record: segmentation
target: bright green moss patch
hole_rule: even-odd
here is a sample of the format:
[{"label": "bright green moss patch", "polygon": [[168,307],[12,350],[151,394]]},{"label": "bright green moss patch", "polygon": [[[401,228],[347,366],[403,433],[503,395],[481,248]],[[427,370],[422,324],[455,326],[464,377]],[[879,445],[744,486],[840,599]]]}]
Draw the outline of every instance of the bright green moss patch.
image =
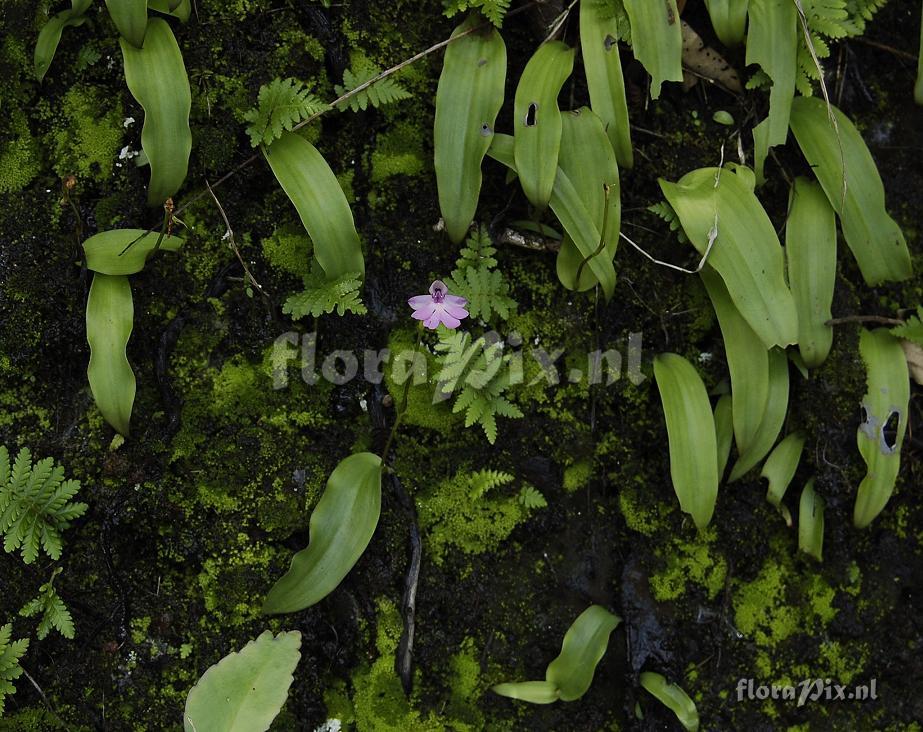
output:
[{"label": "bright green moss patch", "polygon": [[664,504],[658,501],[647,488],[641,476],[637,476],[633,483],[624,483],[619,491],[618,500],[621,513],[629,529],[648,536],[652,536],[664,525],[666,516],[669,512],[669,508]]},{"label": "bright green moss patch", "polygon": [[9,116],[7,122],[4,126],[10,129],[9,137],[5,135],[0,156],[0,194],[18,192],[27,186],[40,171],[41,163],[37,141],[32,137],[26,117],[20,109],[3,110]]},{"label": "bright green moss patch", "polygon": [[581,460],[565,468],[563,478],[563,483],[564,489],[568,492],[574,492],[586,486],[592,476],[592,461],[588,460]]},{"label": "bright green moss patch", "polygon": [[297,276],[302,276],[308,274],[313,243],[303,228],[292,225],[286,225],[276,229],[271,236],[262,239],[261,244],[263,255],[269,264],[275,269]]},{"label": "bright green moss patch", "polygon": [[[112,174],[114,164],[118,158],[124,134],[122,104],[106,99],[100,90],[84,86],[77,86],[70,89],[64,98],[60,114],[60,122],[53,135],[54,170],[62,178],[69,175],[101,181],[107,180]],[[134,123],[139,126],[143,121],[139,120]]]},{"label": "bright green moss patch", "polygon": [[399,122],[383,135],[378,138],[372,156],[372,171],[371,182],[380,183],[396,175],[416,176],[424,171],[427,164],[427,160],[422,147],[423,136],[419,127],[406,122]]},{"label": "bright green moss patch", "polygon": [[653,596],[659,601],[675,600],[685,594],[687,583],[691,582],[706,589],[709,600],[714,600],[724,588],[727,571],[727,563],[723,555],[713,556],[716,531],[713,527],[697,535],[692,542],[677,540],[657,553],[666,566],[663,570],[650,576],[649,581]]}]

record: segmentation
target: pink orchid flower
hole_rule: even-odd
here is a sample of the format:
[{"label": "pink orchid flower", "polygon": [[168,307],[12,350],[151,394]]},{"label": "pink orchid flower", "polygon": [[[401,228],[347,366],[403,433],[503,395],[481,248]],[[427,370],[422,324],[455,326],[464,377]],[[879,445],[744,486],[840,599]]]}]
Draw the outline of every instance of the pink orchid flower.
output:
[{"label": "pink orchid flower", "polygon": [[465,298],[449,294],[447,286],[441,280],[435,280],[429,288],[429,295],[423,295],[411,297],[408,302],[414,311],[412,317],[423,322],[423,325],[427,328],[435,330],[441,322],[450,329],[458,328],[461,319],[468,317],[469,313],[464,306],[468,303]]}]

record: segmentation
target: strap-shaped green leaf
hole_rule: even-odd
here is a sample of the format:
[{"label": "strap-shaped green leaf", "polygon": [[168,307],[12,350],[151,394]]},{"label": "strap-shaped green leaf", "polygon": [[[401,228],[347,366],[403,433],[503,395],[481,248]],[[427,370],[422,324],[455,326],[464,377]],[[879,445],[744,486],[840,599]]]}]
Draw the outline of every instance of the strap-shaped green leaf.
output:
[{"label": "strap-shaped green leaf", "polygon": [[632,49],[636,59],[641,63],[652,77],[650,94],[652,99],[658,99],[663,81],[682,81],[682,49],[683,43],[680,17],[675,0],[624,0],[624,5],[630,21]]},{"label": "strap-shaped green leaf", "polygon": [[918,48],[918,61],[917,76],[914,89],[914,99],[916,104],[923,106],[923,15],[921,15],[920,42]]},{"label": "strap-shaped green leaf", "polygon": [[263,732],[268,729],[286,701],[293,678],[293,673],[300,659],[301,634],[297,631],[282,632],[275,636],[268,629],[255,640],[249,642],[238,652],[231,653],[206,671],[189,693],[186,703],[184,717],[185,732]]},{"label": "strap-shaped green leaf", "polygon": [[[592,217],[573,182],[559,167],[549,203],[552,210],[583,257],[587,259],[587,266],[601,285],[605,298],[610,299],[615,291],[616,275],[612,260],[597,251],[600,239],[599,229],[594,225]],[[510,135],[496,134],[487,155],[502,163],[516,173],[516,168],[513,155],[514,145],[513,139]]]},{"label": "strap-shaped green leaf", "polygon": [[547,667],[545,681],[512,682],[495,685],[492,690],[499,695],[536,704],[547,704],[558,700],[573,701],[583,696],[591,685],[596,668],[606,651],[610,634],[621,622],[620,618],[599,605],[590,605],[574,622],[567,631],[564,637],[560,654]]},{"label": "strap-shaped green leaf", "polygon": [[891,496],[900,469],[900,452],[907,426],[909,401],[909,374],[906,358],[899,339],[883,328],[870,331],[863,329],[860,336],[860,353],[867,370],[867,391],[862,401],[865,417],[856,434],[859,450],[867,466],[867,473],[859,487],[854,510],[854,526],[864,529],[882,511]]},{"label": "strap-shaped green leaf", "polygon": [[714,29],[719,39],[725,46],[732,47],[741,44],[744,40],[747,18],[749,0],[704,0]]},{"label": "strap-shaped green leaf", "polygon": [[798,15],[794,0],[749,0],[749,29],[746,48],[746,64],[759,64],[772,81],[768,117],[753,129],[755,147],[754,154],[756,178],[761,183],[763,179],[763,166],[770,147],[784,144],[787,137],[791,105],[794,97],[798,47]]},{"label": "strap-shaped green leaf", "polygon": [[91,4],[92,0],[72,0],[72,7],[49,18],[39,33],[34,52],[34,68],[36,77],[40,82],[48,70],[53,60],[63,32],[64,28],[80,26],[87,20],[85,14]]},{"label": "strap-shaped green leaf", "polygon": [[[586,208],[591,221],[601,236],[593,247],[595,257],[602,257],[612,261],[618,245],[621,213],[619,175],[615,154],[599,117],[587,107],[561,115],[563,124],[559,160],[559,171],[567,177]],[[569,234],[564,237],[556,262],[558,278],[566,288],[581,291],[589,289],[599,283],[586,258]]]},{"label": "strap-shaped green leaf", "polygon": [[703,530],[711,520],[717,497],[719,477],[717,443],[714,417],[705,386],[694,366],[681,356],[671,353],[663,353],[654,358],[654,373],[663,406],[668,434],[672,482],[682,510],[692,516],[697,528]]},{"label": "strap-shaped green leaf", "polygon": [[815,479],[812,477],[803,488],[799,504],[798,529],[798,541],[799,549],[820,562],[822,558],[824,527],[824,517],[825,501],[815,492]]},{"label": "strap-shaped green leaf", "polygon": [[756,465],[769,453],[776,441],[784,423],[788,408],[789,392],[789,360],[784,350],[775,348],[769,351],[769,390],[767,396],[765,409],[759,426],[748,448],[742,451],[733,467],[729,478],[730,482],[736,481]]},{"label": "strap-shaped green leaf", "polygon": [[769,355],[766,347],[736,308],[722,279],[710,266],[706,265],[700,274],[719,320],[730,377],[733,400],[732,409],[735,441],[739,452],[744,453],[752,444],[766,409],[769,389]]},{"label": "strap-shaped green leaf", "polygon": [[668,682],[664,676],[655,672],[642,672],[639,679],[642,687],[667,707],[672,710],[683,727],[689,732],[696,732],[699,728],[699,716],[695,704],[682,688],[674,683]]},{"label": "strap-shaped green leaf", "polygon": [[556,175],[562,130],[561,114],[557,99],[563,85],[572,72],[575,51],[560,41],[550,41],[542,44],[528,61],[517,86],[514,103],[514,160],[524,193],[531,203],[541,210],[548,205]]},{"label": "strap-shaped green leaf", "polygon": [[836,278],[837,236],[835,214],[818,182],[799,177],[794,180],[789,203],[789,216],[786,227],[786,252],[789,285],[793,295],[798,315],[798,348],[807,367],[816,368],[826,360],[833,342],[833,328],[825,323],[830,319]]},{"label": "strap-shaped green leaf", "polygon": [[133,96],[144,109],[145,115],[141,140],[143,149],[150,163],[151,175],[148,193],[148,205],[159,206],[178,191],[186,177],[192,142],[189,120],[191,93],[182,55],[169,24],[161,18],[151,18],[148,22],[143,48],[137,48],[122,37],[120,41],[123,57],[126,82]]},{"label": "strap-shaped green leaf", "polygon": [[142,48],[147,28],[147,0],[105,0],[110,15],[120,35],[127,41],[137,48]]},{"label": "strap-shaped green leaf", "polygon": [[790,126],[803,153],[821,184],[832,207],[839,214],[844,237],[857,262],[867,284],[876,285],[883,282],[905,280],[912,275],[911,260],[904,236],[899,226],[888,214],[885,208],[884,188],[877,167],[861,136],[848,117],[835,107],[830,107],[837,122],[838,133],[833,129],[824,100],[799,96],[792,104]]},{"label": "strap-shaped green leaf", "polygon": [[786,346],[796,342],[798,333],[797,315],[793,298],[785,282],[783,251],[772,223],[747,181],[747,176],[713,168],[701,168],[688,173],[676,184],[660,179],[661,189],[678,216],[687,236],[699,253],[705,255],[711,236],[715,240],[707,261],[721,276],[736,307],[768,348],[775,345]]},{"label": "strap-shaped green leaf", "polygon": [[296,133],[284,132],[281,137],[262,150],[279,183],[295,206],[303,224],[313,241],[315,257],[329,279],[336,279],[350,273],[364,274],[365,267],[359,238],[348,202],[332,170],[314,146]]},{"label": "strap-shaped green leaf", "polygon": [[733,400],[731,394],[724,394],[719,399],[714,410],[714,416],[717,446],[718,450],[718,471],[719,481],[725,472],[733,441]]},{"label": "strap-shaped green leaf", "polygon": [[191,13],[191,4],[190,0],[149,0],[148,7],[157,12],[176,17],[183,23],[187,22]]},{"label": "strap-shaped green leaf", "polygon": [[89,384],[96,403],[106,421],[121,434],[127,436],[136,389],[136,380],[126,355],[126,349],[133,327],[133,302],[128,277],[94,273],[87,302],[86,317],[87,338],[91,354],[87,372]]},{"label": "strap-shaped green leaf", "polygon": [[592,109],[602,121],[620,167],[629,168],[634,164],[626,95],[617,39],[619,35],[617,19],[605,2],[596,1],[582,2],[580,8],[580,39],[583,62]]},{"label": "strap-shaped green leaf", "polygon": [[794,432],[786,437],[777,445],[764,463],[760,476],[768,481],[767,501],[777,509],[789,527],[792,523],[790,510],[781,502],[796,471],[801,458],[805,441],[805,435],[800,432]]},{"label": "strap-shaped green leaf", "polygon": [[[117,229],[99,233],[86,240],[83,244],[88,270],[109,275],[128,275],[138,273],[144,268],[147,258],[152,254],[160,236],[159,232],[140,229]],[[159,248],[166,251],[178,251],[185,241],[180,237],[164,235]]]},{"label": "strap-shaped green leaf", "polygon": [[440,206],[447,233],[454,243],[464,240],[475,214],[482,182],[481,165],[493,137],[496,118],[503,103],[507,65],[506,48],[502,38],[494,26],[484,27],[482,31],[470,32],[473,27],[483,26],[483,19],[473,14],[453,32],[453,38],[467,32],[447,47],[437,90],[434,130],[434,162]]},{"label": "strap-shaped green leaf", "polygon": [[263,605],[263,612],[267,614],[295,612],[314,605],[333,591],[357,562],[370,542],[378,523],[381,505],[381,459],[376,455],[365,452],[351,455],[339,463],[330,476],[323,494],[310,518],[310,542],[308,547],[295,555],[289,570],[271,589]]}]

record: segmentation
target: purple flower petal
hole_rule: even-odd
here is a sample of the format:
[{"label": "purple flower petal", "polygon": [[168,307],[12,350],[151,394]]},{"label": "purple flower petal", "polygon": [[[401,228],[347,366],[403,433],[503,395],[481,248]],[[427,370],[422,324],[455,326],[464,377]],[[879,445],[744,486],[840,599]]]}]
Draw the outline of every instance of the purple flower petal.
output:
[{"label": "purple flower petal", "polygon": [[408,300],[408,304],[415,310],[416,310],[427,305],[431,305],[434,301],[430,295],[420,295],[412,297]]},{"label": "purple flower petal", "polygon": [[444,301],[446,304],[453,305],[459,307],[463,307],[467,305],[467,299],[463,297],[455,295],[447,294]]},{"label": "purple flower petal", "polygon": [[453,318],[460,319],[468,317],[469,313],[465,308],[445,302],[443,305],[445,312],[452,316]]},{"label": "purple flower petal", "polygon": [[432,317],[436,312],[436,308],[434,303],[431,302],[426,305],[414,311],[411,316],[412,318],[425,321]]},{"label": "purple flower petal", "polygon": [[449,328],[454,330],[460,326],[460,320],[452,316],[448,312],[444,312],[439,315],[441,322]]}]

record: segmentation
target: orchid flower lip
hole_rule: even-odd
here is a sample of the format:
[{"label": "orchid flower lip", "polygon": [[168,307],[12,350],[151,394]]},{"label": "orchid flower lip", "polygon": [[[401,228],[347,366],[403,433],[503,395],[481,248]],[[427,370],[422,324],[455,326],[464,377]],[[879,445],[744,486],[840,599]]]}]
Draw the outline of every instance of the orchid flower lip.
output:
[{"label": "orchid flower lip", "polygon": [[455,329],[459,326],[462,319],[468,317],[469,313],[465,308],[467,301],[464,297],[450,294],[447,286],[442,280],[435,280],[430,286],[428,295],[420,295],[409,298],[408,303],[413,310],[412,317],[417,320],[421,321],[426,328],[435,330],[441,323],[450,329]]}]

